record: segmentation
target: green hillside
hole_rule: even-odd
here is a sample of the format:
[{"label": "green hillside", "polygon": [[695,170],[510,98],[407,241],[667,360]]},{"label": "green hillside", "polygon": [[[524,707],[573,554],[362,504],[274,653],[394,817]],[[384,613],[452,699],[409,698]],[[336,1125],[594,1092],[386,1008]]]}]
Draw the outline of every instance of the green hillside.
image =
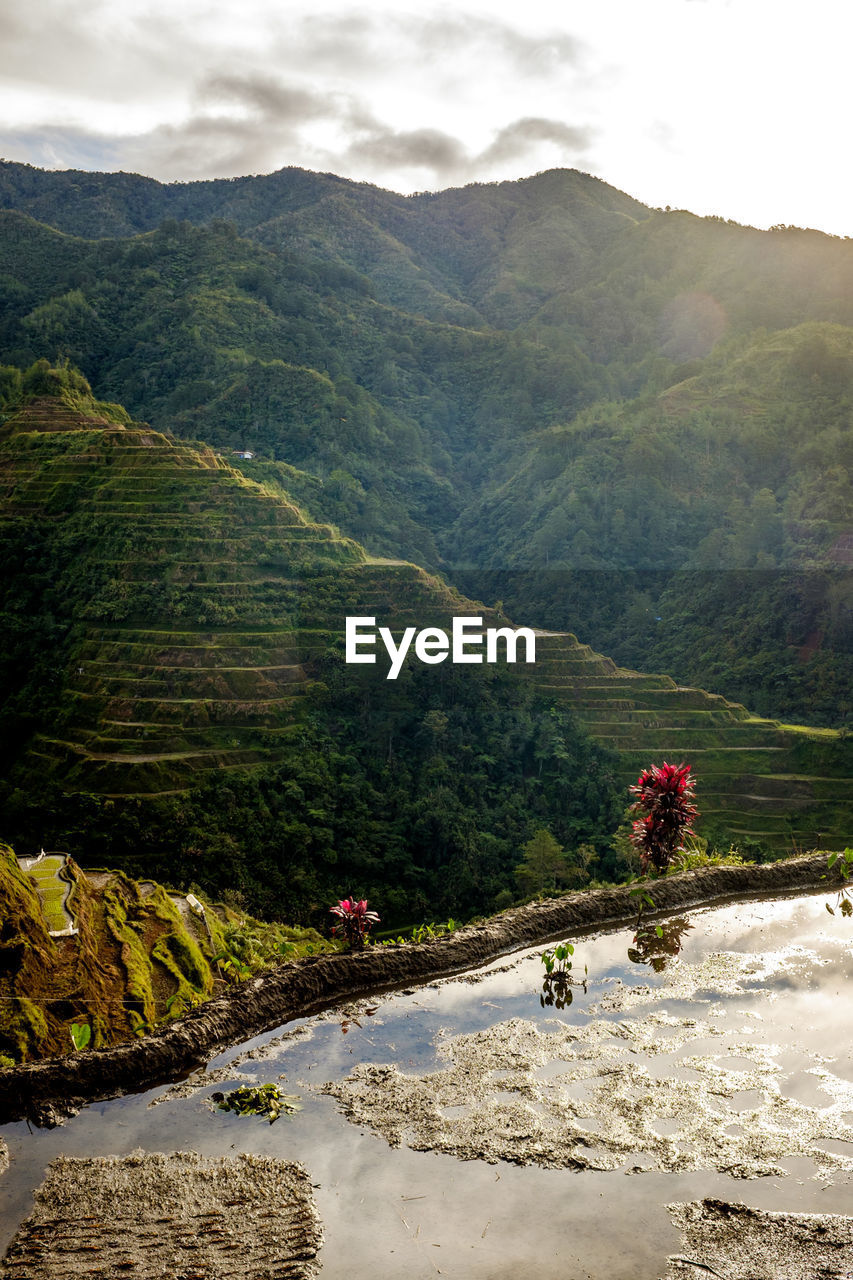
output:
[{"label": "green hillside", "polygon": [[[260,923],[229,907],[206,905],[202,915],[192,910],[186,899],[149,880],[139,883],[116,871],[85,871],[61,854],[21,866],[10,847],[0,841],[0,907],[4,924],[0,936],[0,1057],[19,1062],[73,1051],[72,1027],[89,1028],[88,1047],[97,1048],[144,1033],[158,1023],[178,1017],[239,975],[244,977],[282,959],[329,947],[317,933]],[[53,919],[38,886],[55,875],[54,864],[60,864],[72,934],[60,938],[50,932],[64,923]]]},{"label": "green hillside", "polygon": [[[412,564],[377,562],[331,527],[310,522],[281,489],[281,468],[271,467],[269,485],[246,478],[208,447],[179,442],[136,422],[105,424],[95,403],[70,424],[64,398],[27,395],[32,383],[49,375],[38,365],[22,379],[22,403],[8,418],[0,438],[5,652],[2,724],[6,772],[2,803],[11,834],[20,845],[59,844],[149,875],[237,890],[270,915],[305,919],[353,883],[394,889],[400,914],[438,902],[447,913],[481,907],[508,886],[519,849],[538,821],[553,822],[565,840],[597,840],[604,856],[621,807],[609,757],[588,741],[567,710],[553,709],[523,677],[490,669],[475,673],[409,671],[391,685],[382,668],[344,668],[339,653],[345,615],[374,615],[395,630],[439,622],[476,607]],[[565,761],[589,770],[590,787],[577,795],[559,776]],[[61,370],[51,374],[61,385],[77,376]]]},{"label": "green hillside", "polygon": [[29,752],[48,776],[60,776],[64,787],[110,793],[144,793],[185,788],[196,771],[274,761],[293,721],[295,705],[311,685],[304,663],[322,649],[329,620],[321,602],[334,581],[336,595],[346,599],[347,570],[365,563],[364,551],[329,527],[311,524],[292,503],[238,473],[208,447],[177,443],[141,424],[107,426],[81,413],[72,423],[63,401],[39,396],[8,418],[0,440],[0,479],[4,500],[4,533],[12,540],[50,518],[66,558],[63,578],[52,587],[67,598],[73,634],[63,688],[61,724],[35,738]]},{"label": "green hillside", "polygon": [[659,671],[743,701],[768,716],[840,727],[851,721],[850,465],[853,244],[797,227],[762,231],[681,211],[653,210],[588,175],[568,171],[409,197],[297,168],[254,178],[166,185],[127,174],[48,173],[5,162],[0,172],[0,359],[16,365],[67,357],[84,371],[100,398],[119,402],[158,431],[256,454],[247,471],[275,460],[281,484],[320,521],[334,523],[376,555],[413,561],[545,628],[571,631],[628,666]]},{"label": "green hillside", "polygon": [[[174,439],[141,423],[106,419],[78,376],[37,366],[21,380],[21,402],[0,433],[6,657],[4,812],[16,843],[63,845],[141,874],[244,892],[250,904],[272,916],[311,919],[335,891],[357,884],[385,895],[392,914],[481,909],[510,887],[520,849],[535,827],[548,824],[569,850],[591,843],[600,877],[624,875],[628,869],[612,842],[628,784],[651,758],[676,757],[696,764],[706,833],[779,853],[794,846],[843,847],[849,840],[850,745],[837,732],[782,727],[718,696],[618,667],[566,633],[540,635],[535,667],[435,668],[408,661],[398,681],[386,681],[384,667],[345,667],[340,658],[345,616],[373,615],[399,637],[406,626],[450,625],[452,615],[477,614],[494,626],[501,616],[465,598],[411,563],[379,561],[329,526],[311,522],[286,494],[280,465],[249,479],[210,448]],[[28,394],[54,378],[59,396]]]},{"label": "green hillside", "polygon": [[456,523],[459,554],[493,572],[458,575],[461,586],[502,597],[509,607],[560,628],[583,616],[589,638],[628,665],[647,664],[751,702],[766,714],[815,719],[822,724],[847,724],[853,712],[851,693],[851,549],[853,440],[849,430],[853,397],[853,330],[839,325],[812,323],[747,341],[732,341],[707,359],[704,370],[641,402],[602,404],[530,440],[516,470]]},{"label": "green hillside", "polygon": [[679,684],[667,676],[646,675],[620,667],[577,642],[575,636],[553,633],[543,636],[537,650],[537,682],[551,694],[568,697],[580,722],[597,741],[619,754],[619,778],[627,787],[652,758],[690,762],[699,780],[702,818],[697,829],[721,844],[729,839],[742,848],[754,846],[777,852],[845,840],[853,794],[849,739],[831,730],[817,730],[761,718],[721,696]]}]

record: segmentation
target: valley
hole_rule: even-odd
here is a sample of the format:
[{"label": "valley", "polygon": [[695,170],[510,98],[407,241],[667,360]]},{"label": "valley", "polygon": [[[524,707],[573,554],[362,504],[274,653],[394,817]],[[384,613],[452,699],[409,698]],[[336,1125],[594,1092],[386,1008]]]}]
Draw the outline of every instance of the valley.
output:
[{"label": "valley", "polygon": [[[411,197],[292,168],[257,179],[166,185],[128,175],[43,173],[4,161],[0,169],[0,359],[3,626],[1,794],[8,838],[22,852],[45,846],[179,887],[233,893],[258,915],[316,926],[337,892],[380,898],[388,925],[502,909],[517,898],[517,859],[537,830],[549,829],[565,852],[564,884],[618,883],[637,870],[625,820],[626,788],[652,759],[689,760],[699,784],[700,840],[751,859],[847,846],[851,795],[850,405],[853,400],[853,256],[847,241],[791,227],[769,232],[647,206],[574,170]],[[407,634],[448,634],[461,618],[535,634],[536,662],[461,665],[394,658],[394,670],[347,661],[346,618],[373,617],[395,650]]]}]

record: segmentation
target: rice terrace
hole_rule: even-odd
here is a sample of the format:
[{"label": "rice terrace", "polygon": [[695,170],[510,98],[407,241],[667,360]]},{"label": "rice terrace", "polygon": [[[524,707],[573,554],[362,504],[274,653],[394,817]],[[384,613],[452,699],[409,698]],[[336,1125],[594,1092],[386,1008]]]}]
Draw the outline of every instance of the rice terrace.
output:
[{"label": "rice terrace", "polygon": [[848,1014],[853,950],[853,525],[853,250],[850,239],[786,225],[767,230],[648,204],[577,168],[404,193],[305,167],[177,181],[0,162],[0,1122],[0,1274],[234,1280],[455,1277],[459,1280],[839,1280],[853,1274],[853,1034]]}]

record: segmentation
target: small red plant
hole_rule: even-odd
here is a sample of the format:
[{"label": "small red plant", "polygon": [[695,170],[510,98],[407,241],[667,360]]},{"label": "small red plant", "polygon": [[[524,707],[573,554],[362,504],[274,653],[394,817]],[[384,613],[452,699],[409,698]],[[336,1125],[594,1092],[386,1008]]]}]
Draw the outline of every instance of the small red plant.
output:
[{"label": "small red plant", "polygon": [[332,927],[332,935],[342,934],[344,940],[351,950],[361,949],[365,946],[370,929],[381,919],[376,912],[367,910],[367,900],[356,901],[353,897],[342,900],[330,909],[331,913],[339,917],[339,922]]},{"label": "small red plant", "polygon": [[700,813],[693,802],[695,789],[690,766],[683,764],[677,766],[665,762],[660,766],[654,766],[641,772],[637,784],[628,789],[637,799],[631,811],[641,815],[633,823],[632,841],[640,855],[643,871],[647,873],[651,865],[657,872],[665,872],[675,855],[683,850],[683,841],[686,836],[694,834],[691,824]]}]

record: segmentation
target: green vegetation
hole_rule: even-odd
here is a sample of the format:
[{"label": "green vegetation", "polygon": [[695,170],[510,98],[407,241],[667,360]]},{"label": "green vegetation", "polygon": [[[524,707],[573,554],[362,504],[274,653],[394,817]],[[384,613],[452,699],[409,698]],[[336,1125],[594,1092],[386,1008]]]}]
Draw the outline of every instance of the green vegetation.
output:
[{"label": "green vegetation", "polygon": [[[702,836],[753,857],[848,844],[851,800],[850,485],[853,384],[853,246],[813,232],[765,231],[648,208],[591,177],[571,172],[409,198],[301,170],[230,182],[162,185],[126,175],[51,175],[0,163],[0,627],[0,797],[8,832],[22,848],[48,845],[217,896],[230,889],[255,913],[315,924],[344,889],[370,898],[391,928],[440,912],[460,917],[506,905],[517,896],[519,852],[543,830],[567,853],[551,880],[577,886],[631,874],[618,795],[651,756],[694,760],[701,782]],[[444,626],[454,612],[542,627],[532,673],[406,669],[392,687],[377,673],[343,667],[338,640],[346,614],[376,614],[392,628]],[[137,1030],[163,1014],[120,893],[110,915],[111,942],[125,949]],[[158,956],[174,1014],[205,994],[198,960],[164,918]],[[258,963],[259,946],[235,924],[205,959],[235,980]]]},{"label": "green vegetation", "polygon": [[50,931],[62,932],[73,922],[66,908],[66,904],[70,888],[70,882],[64,874],[64,858],[60,856],[49,856],[42,859],[33,865],[27,874],[35,883],[45,921]]},{"label": "green vegetation", "polygon": [[448,937],[460,926],[459,922],[451,917],[444,923],[426,922],[412,927],[408,934],[399,934],[395,936],[383,937],[381,933],[376,934],[371,940],[382,946],[388,947],[401,946],[431,942]]},{"label": "green vegetation", "polygon": [[545,969],[546,975],[551,976],[567,973],[572,967],[572,962],[569,958],[574,954],[574,945],[567,943],[561,943],[551,949],[547,949],[542,954],[542,961]]},{"label": "green vegetation", "polygon": [[[379,906],[388,925],[442,913],[467,916],[486,909],[511,885],[519,848],[546,821],[566,844],[593,843],[600,877],[617,877],[621,864],[610,849],[608,833],[617,825],[621,802],[614,778],[615,759],[588,740],[567,711],[538,696],[531,684],[505,671],[445,668],[440,675],[419,665],[405,669],[393,686],[370,668],[345,668],[340,656],[331,653],[317,666],[318,689],[306,698],[304,718],[279,747],[277,763],[222,776],[211,772],[178,796],[108,798],[63,791],[42,781],[37,795],[26,795],[23,769],[15,789],[7,789],[6,818],[26,841],[49,825],[53,844],[61,839],[72,848],[85,842],[92,860],[117,862],[132,874],[201,887],[216,897],[235,889],[250,908],[268,917],[327,926],[328,907],[343,876]],[[573,771],[589,780],[579,792],[570,782]]]},{"label": "green vegetation", "polygon": [[[572,1003],[573,997],[572,987],[574,980],[572,975],[574,947],[571,943],[565,942],[544,950],[541,958],[545,970],[540,997],[541,1007],[554,1007],[558,1009],[564,1009]],[[586,981],[587,969],[585,965],[584,970],[584,978],[580,984],[586,991]]]},{"label": "green vegetation", "polygon": [[[305,516],[280,485],[249,480],[206,447],[177,442],[136,423],[107,427],[86,416],[75,428],[50,429],[51,401],[42,397],[35,431],[22,404],[0,444],[6,499],[1,527],[4,625],[9,641],[3,668],[5,768],[0,793],[9,834],[23,848],[48,844],[143,875],[220,895],[233,889],[261,916],[323,926],[324,906],[346,884],[376,902],[390,928],[436,912],[464,916],[501,907],[514,898],[519,850],[543,827],[569,852],[564,885],[625,878],[632,861],[613,840],[620,816],[619,793],[652,750],[694,757],[703,779],[704,835],[764,855],[791,845],[843,844],[847,836],[850,744],[832,730],[818,734],[751,717],[744,708],[671,681],[618,668],[567,633],[539,636],[532,671],[409,664],[392,684],[380,669],[346,667],[339,640],[346,614],[379,614],[398,633],[408,625],[446,625],[451,614],[479,612],[488,624],[502,616],[462,597],[413,564],[373,562],[357,544]],[[151,1025],[152,996],[141,975],[134,985],[138,1026]],[[235,950],[216,961],[233,977],[247,964]],[[175,992],[174,1008],[184,1008],[202,988]],[[163,943],[162,964],[179,963]]]},{"label": "green vegetation", "polygon": [[676,855],[672,867],[673,872],[685,870],[696,870],[714,866],[733,866],[750,865],[751,860],[744,858],[738,850],[732,847],[725,851],[708,848],[707,842],[694,836],[686,842],[682,851]]},{"label": "green vegetation", "polygon": [[79,1052],[87,1048],[91,1039],[91,1026],[87,1023],[72,1023],[70,1030],[71,1039],[75,1050]]},{"label": "green vegetation", "polygon": [[267,1117],[271,1125],[283,1114],[293,1114],[301,1109],[297,1095],[284,1094],[276,1084],[270,1083],[260,1086],[241,1086],[227,1094],[216,1092],[210,1095],[218,1110],[235,1112],[240,1115],[259,1115]]},{"label": "green vegetation", "polygon": [[563,884],[568,880],[570,873],[566,853],[547,829],[539,829],[524,846],[522,861],[515,867],[514,872],[524,893],[538,896],[548,889],[555,889],[558,883]]},{"label": "green vegetation", "polygon": [[30,873],[23,872],[9,846],[0,844],[0,1050],[12,1062],[105,1045],[145,1032],[159,1022],[179,1016],[213,993],[218,976],[215,952],[239,953],[246,976],[281,960],[282,934],[288,938],[289,954],[296,956],[330,947],[315,931],[263,924],[233,907],[207,905],[203,920],[193,914],[183,901],[150,880],[138,882],[120,872],[84,872],[69,858],[66,870],[73,883],[73,912],[80,931],[72,937],[54,940],[48,932],[50,921]]},{"label": "green vegetation", "polygon": [[55,174],[1,164],[0,359],[24,367],[38,359],[68,358],[83,369],[98,393],[159,429],[256,454],[245,466],[254,479],[282,485],[320,521],[332,522],[379,554],[444,568],[469,595],[503,600],[513,617],[580,636],[632,669],[668,671],[677,681],[726,693],[768,717],[838,726],[851,722],[849,509],[853,246],[847,241],[790,227],[766,232],[679,212],[654,211],[590,176],[568,172],[409,198],[294,168],[262,178],[166,185],[124,175]]},{"label": "green vegetation", "polygon": [[768,715],[840,725],[853,717],[849,637],[850,574],[847,542],[851,510],[849,412],[853,390],[853,329],[811,322],[778,333],[732,337],[702,363],[703,372],[638,401],[601,404],[529,441],[519,466],[457,524],[457,546],[482,565],[509,566],[490,575],[466,574],[468,589],[500,594],[508,608],[556,629],[584,627],[586,638],[626,665],[668,671],[681,682],[716,688]]}]

